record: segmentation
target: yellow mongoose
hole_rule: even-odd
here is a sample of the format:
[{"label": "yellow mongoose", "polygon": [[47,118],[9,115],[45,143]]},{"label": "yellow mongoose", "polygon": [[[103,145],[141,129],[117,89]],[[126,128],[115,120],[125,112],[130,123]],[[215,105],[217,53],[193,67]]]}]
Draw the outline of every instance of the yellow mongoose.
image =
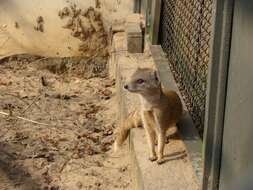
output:
[{"label": "yellow mongoose", "polygon": [[[118,129],[116,133],[116,137],[114,145],[115,151],[121,146],[126,139],[131,128],[137,127],[142,124],[145,130],[148,143],[150,151],[150,155],[149,160],[153,161],[157,160],[158,165],[162,163],[164,149],[167,129],[171,126],[175,126],[179,120],[183,112],[181,100],[175,91],[164,91],[161,86],[160,80],[158,78],[157,73],[153,69],[145,68],[138,68],[131,77],[130,81],[128,81],[124,87],[126,89],[130,92],[140,94],[141,106],[140,111],[135,111],[131,113],[128,117]],[[155,141],[156,137],[158,141],[158,158],[155,149]]]}]

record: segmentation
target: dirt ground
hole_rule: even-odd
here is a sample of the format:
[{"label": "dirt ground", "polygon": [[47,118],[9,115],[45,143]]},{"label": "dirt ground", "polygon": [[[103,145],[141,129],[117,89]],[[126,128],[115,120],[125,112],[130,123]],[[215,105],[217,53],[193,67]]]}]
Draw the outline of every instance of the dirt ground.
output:
[{"label": "dirt ground", "polygon": [[130,175],[130,160],[125,150],[125,156],[111,156],[111,146],[113,142],[113,133],[116,123],[116,111],[115,82],[107,77],[106,59],[99,57],[87,60],[79,58],[58,59],[26,56],[17,56],[0,61],[0,161],[0,190],[48,190],[71,190],[80,189],[95,190],[132,189]]}]

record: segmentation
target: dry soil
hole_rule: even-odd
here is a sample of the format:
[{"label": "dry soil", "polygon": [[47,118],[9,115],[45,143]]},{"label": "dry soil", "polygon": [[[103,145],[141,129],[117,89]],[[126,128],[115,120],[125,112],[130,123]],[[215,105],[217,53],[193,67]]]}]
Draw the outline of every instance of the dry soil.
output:
[{"label": "dry soil", "polygon": [[123,151],[124,156],[113,157],[111,153],[111,147],[113,140],[113,130],[116,124],[116,111],[115,82],[107,77],[106,58],[98,57],[90,59],[74,58],[45,58],[25,55],[11,57],[0,61],[0,186],[0,190],[34,190],[43,189],[58,190],[101,189],[106,190],[121,189],[132,190],[130,175],[130,163],[128,153]]}]

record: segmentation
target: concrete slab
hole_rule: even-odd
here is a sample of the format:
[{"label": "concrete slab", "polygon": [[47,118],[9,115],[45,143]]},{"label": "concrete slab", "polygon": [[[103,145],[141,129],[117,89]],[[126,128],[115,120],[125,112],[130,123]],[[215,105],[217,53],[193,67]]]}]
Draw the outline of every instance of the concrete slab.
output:
[{"label": "concrete slab", "polygon": [[141,28],[139,24],[135,23],[136,24],[129,24],[126,26],[127,38],[127,48],[129,53],[142,53],[143,51],[143,34]]}]

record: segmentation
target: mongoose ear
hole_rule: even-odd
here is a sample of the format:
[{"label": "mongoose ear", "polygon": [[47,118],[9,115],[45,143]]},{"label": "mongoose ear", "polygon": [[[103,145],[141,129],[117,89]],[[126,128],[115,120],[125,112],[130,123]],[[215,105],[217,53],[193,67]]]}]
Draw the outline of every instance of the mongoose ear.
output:
[{"label": "mongoose ear", "polygon": [[157,70],[154,70],[153,72],[153,76],[156,81],[159,82],[160,82],[160,80]]}]

